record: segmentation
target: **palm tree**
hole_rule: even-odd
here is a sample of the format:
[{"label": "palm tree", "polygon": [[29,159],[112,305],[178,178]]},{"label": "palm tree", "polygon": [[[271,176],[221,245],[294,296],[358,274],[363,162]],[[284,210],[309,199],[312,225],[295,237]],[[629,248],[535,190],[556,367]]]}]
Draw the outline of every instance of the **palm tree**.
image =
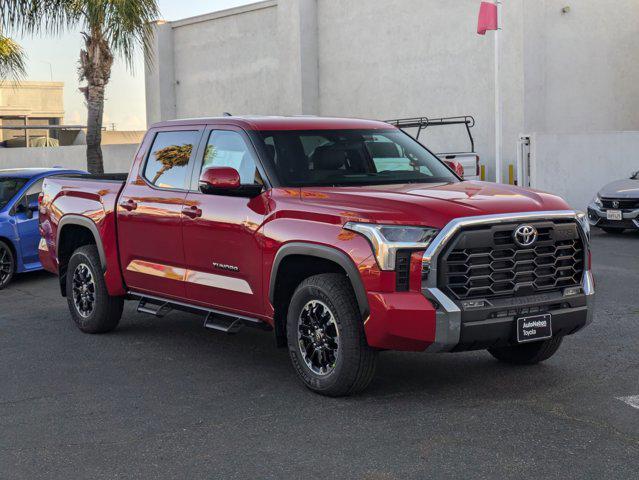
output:
[{"label": "palm tree", "polygon": [[21,79],[25,74],[25,65],[24,60],[25,56],[21,46],[11,39],[0,34],[0,81],[10,78],[17,80]]},{"label": "palm tree", "polygon": [[84,48],[80,51],[79,79],[87,84],[80,89],[85,97],[88,111],[87,126],[87,168],[92,173],[103,173],[104,169],[101,145],[101,136],[106,85],[109,81],[114,58],[119,57],[125,61],[130,70],[132,70],[134,53],[140,49],[144,52],[148,63],[153,30],[152,22],[158,19],[159,11],[156,0],[0,0],[0,12],[3,24],[7,27],[17,29],[24,33],[35,33],[39,32],[54,33],[74,27],[80,27],[84,42]]},{"label": "palm tree", "polygon": [[157,172],[152,182],[155,185],[161,176],[167,171],[175,167],[182,167],[188,164],[192,151],[192,144],[184,144],[182,145],[170,145],[155,152],[156,161],[160,162],[162,166]]}]

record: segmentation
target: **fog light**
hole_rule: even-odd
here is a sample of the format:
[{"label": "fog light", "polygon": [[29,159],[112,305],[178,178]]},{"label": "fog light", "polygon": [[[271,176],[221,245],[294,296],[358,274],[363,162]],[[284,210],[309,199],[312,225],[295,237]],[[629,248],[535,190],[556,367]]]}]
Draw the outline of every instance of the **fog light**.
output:
[{"label": "fog light", "polygon": [[484,300],[469,300],[465,301],[462,301],[462,305],[464,309],[482,308],[486,305],[486,301]]},{"label": "fog light", "polygon": [[564,288],[563,294],[564,298],[566,296],[571,296],[576,295],[581,293],[582,289],[583,288],[579,286],[577,287],[569,287],[565,289]]}]

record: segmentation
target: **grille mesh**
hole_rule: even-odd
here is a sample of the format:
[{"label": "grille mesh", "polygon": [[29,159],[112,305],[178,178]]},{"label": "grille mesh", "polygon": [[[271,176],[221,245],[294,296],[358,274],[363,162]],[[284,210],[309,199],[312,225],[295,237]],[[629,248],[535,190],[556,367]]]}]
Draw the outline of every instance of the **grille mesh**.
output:
[{"label": "grille mesh", "polygon": [[579,285],[582,279],[584,262],[584,249],[575,224],[545,222],[540,224],[532,224],[537,228],[538,238],[534,245],[528,248],[520,248],[513,242],[512,235],[518,224],[465,231],[460,232],[442,256],[439,267],[439,282],[442,287],[459,300],[505,296],[520,296],[543,292],[560,290],[566,287]]},{"label": "grille mesh", "polygon": [[[604,208],[611,209],[615,209],[630,210],[639,209],[639,199],[622,199],[602,198],[602,203]],[[615,202],[617,203],[615,207]]]}]

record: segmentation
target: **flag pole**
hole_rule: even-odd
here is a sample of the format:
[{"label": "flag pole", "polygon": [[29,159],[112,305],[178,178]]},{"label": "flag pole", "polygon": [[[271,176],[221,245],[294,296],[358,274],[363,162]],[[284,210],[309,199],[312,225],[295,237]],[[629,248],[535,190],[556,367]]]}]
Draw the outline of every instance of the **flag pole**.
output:
[{"label": "flag pole", "polygon": [[495,179],[496,183],[501,183],[502,179],[502,103],[500,83],[501,44],[500,46],[502,23],[502,0],[495,0],[497,11],[497,28],[494,39],[495,51]]}]

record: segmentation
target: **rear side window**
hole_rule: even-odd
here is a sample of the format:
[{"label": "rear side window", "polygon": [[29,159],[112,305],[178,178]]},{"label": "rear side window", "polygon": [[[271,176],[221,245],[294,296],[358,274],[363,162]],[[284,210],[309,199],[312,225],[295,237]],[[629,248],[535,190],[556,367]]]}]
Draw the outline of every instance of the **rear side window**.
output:
[{"label": "rear side window", "polygon": [[172,132],[161,132],[157,134],[148,157],[143,176],[152,184],[161,188],[176,189],[187,189],[187,178],[190,164],[199,136],[199,131],[176,131]]}]

